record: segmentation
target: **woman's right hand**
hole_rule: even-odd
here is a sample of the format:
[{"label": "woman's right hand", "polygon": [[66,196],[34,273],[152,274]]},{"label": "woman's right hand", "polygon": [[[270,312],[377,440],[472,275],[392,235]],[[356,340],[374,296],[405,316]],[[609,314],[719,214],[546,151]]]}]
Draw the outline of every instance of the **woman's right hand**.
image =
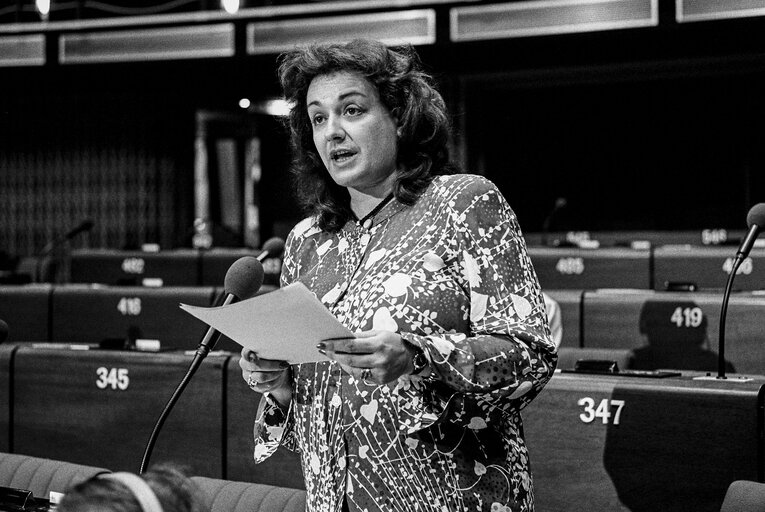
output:
[{"label": "woman's right hand", "polygon": [[255,352],[243,347],[239,364],[242,370],[242,377],[250,388],[255,391],[261,393],[269,392],[272,397],[284,408],[288,407],[292,398],[291,374],[290,365],[285,361],[272,360],[259,358]]}]

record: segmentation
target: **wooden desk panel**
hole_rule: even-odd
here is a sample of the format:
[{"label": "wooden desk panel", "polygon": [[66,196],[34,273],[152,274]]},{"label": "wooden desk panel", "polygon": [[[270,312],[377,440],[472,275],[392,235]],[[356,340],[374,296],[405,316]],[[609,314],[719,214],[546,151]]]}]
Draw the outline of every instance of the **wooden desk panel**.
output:
[{"label": "wooden desk panel", "polygon": [[762,404],[759,394],[765,379],[761,377],[749,383],[695,381],[688,378],[649,379],[570,374],[555,374],[545,389],[522,413],[534,481],[537,510],[548,512],[570,511],[613,512],[683,511],[718,512],[728,485],[735,479],[762,479],[762,426],[758,411]]},{"label": "wooden desk panel", "polygon": [[206,324],[179,308],[180,303],[201,306],[212,306],[214,289],[210,287],[169,287],[157,288],[135,287],[94,287],[86,285],[61,285],[53,290],[51,339],[56,341],[98,343],[106,339],[122,340],[139,338],[160,340],[162,348],[196,349],[207,328]]},{"label": "wooden desk panel", "polygon": [[227,469],[226,473],[228,480],[243,481],[294,488],[305,489],[299,455],[281,447],[268,459],[259,465],[253,462],[253,425],[261,395],[249,389],[243,380],[238,362],[240,357],[236,355],[228,362],[227,403],[227,416],[228,420],[226,450]]},{"label": "wooden desk panel", "polygon": [[[694,370],[717,371],[718,359],[719,318],[723,292],[657,292],[651,291],[601,290],[596,292],[585,292],[583,302],[583,347],[642,349],[637,354],[644,364],[636,367],[646,370],[652,361],[655,368],[676,368]],[[765,374],[765,294],[738,291],[731,296],[727,314],[725,356],[736,372],[749,374]]]},{"label": "wooden desk panel", "polygon": [[100,249],[72,250],[70,270],[70,283],[97,283],[109,285],[132,286],[142,286],[145,279],[161,280],[161,286],[196,286],[200,285],[199,268],[199,251],[185,249],[157,252],[127,251]]},{"label": "wooden desk panel", "polygon": [[[200,284],[204,286],[223,286],[225,276],[230,266],[238,259],[245,256],[257,256],[262,251],[251,249],[219,248],[201,252],[200,259]],[[277,258],[270,258],[266,257],[263,262],[264,274],[264,285],[273,286],[278,287],[281,269],[281,259]]]},{"label": "wooden desk panel", "polygon": [[44,341],[49,339],[50,299],[53,287],[48,284],[31,284],[27,285],[0,286],[0,317],[9,325],[8,341]]},{"label": "wooden desk panel", "polygon": [[529,254],[543,289],[585,289],[608,288],[651,288],[650,251],[621,248],[588,249],[566,248],[528,247]]},{"label": "wooden desk panel", "polygon": [[[656,289],[665,289],[665,282],[693,282],[700,288],[725,289],[728,277],[737,248],[733,246],[712,247],[708,246],[674,245],[654,248],[654,280]],[[734,289],[741,290],[754,290],[765,289],[765,248],[754,248],[747,259],[743,262],[734,280]]]},{"label": "wooden desk panel", "polygon": [[[148,353],[105,351],[77,351],[23,347],[18,349],[15,357],[13,439],[14,452],[118,470],[138,472],[151,432],[163,409],[187,371],[193,357],[177,353]],[[202,364],[171,412],[156,441],[150,463],[168,461],[186,465],[196,475],[223,478],[223,372],[229,356],[221,357],[209,356]]]},{"label": "wooden desk panel", "polygon": [[14,344],[0,344],[0,452],[11,452],[12,409],[11,398],[11,379],[12,357],[16,347]]}]

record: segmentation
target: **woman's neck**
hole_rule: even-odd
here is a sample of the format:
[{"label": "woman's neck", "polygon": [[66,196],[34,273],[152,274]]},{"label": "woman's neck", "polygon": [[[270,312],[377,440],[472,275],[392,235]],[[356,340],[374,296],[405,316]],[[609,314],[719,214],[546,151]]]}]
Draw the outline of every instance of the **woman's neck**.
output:
[{"label": "woman's neck", "polygon": [[348,188],[350,199],[350,207],[357,219],[361,219],[368,215],[373,210],[393,191],[393,175],[389,179],[372,190],[364,191],[352,188]]}]

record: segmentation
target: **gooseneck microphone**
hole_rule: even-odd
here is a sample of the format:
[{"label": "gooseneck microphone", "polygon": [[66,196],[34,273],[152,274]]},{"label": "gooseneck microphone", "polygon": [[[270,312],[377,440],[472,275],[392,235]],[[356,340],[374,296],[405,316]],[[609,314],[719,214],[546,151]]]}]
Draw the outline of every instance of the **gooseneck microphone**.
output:
[{"label": "gooseneck microphone", "polygon": [[[227,305],[239,300],[248,299],[255,295],[262,285],[264,274],[263,267],[257,258],[250,256],[245,256],[235,261],[229,268],[225,277],[224,284],[225,298],[219,306]],[[152,451],[160,430],[171,410],[179,398],[181,394],[204,359],[214,347],[220,338],[221,333],[210,326],[199,344],[193,359],[186,374],[177,387],[158,419],[147,444],[140,467],[139,474],[143,474],[147,468]]]},{"label": "gooseneck microphone", "polygon": [[749,210],[747,217],[747,223],[749,230],[740,245],[730,271],[724,292],[720,316],[719,326],[718,349],[718,379],[726,379],[725,372],[725,327],[727,311],[729,299],[732,289],[732,284],[739,267],[749,254],[760,232],[765,226],[765,203],[758,203]]},{"label": "gooseneck microphone", "polygon": [[553,208],[552,209],[545,218],[542,225],[542,233],[541,242],[543,246],[548,246],[548,236],[552,220],[559,210],[563,209],[567,204],[567,200],[562,197],[557,198]]},{"label": "gooseneck microphone", "polygon": [[279,258],[283,254],[285,246],[284,240],[278,237],[272,237],[267,240],[263,245],[261,252],[256,258],[261,262],[267,258]]},{"label": "gooseneck microphone", "polygon": [[75,237],[81,233],[89,231],[94,227],[94,223],[91,219],[86,219],[62,236],[47,243],[43,248],[36,256],[35,282],[40,282],[42,277],[42,265],[44,258],[54,251],[58,247],[62,244],[73,239]]}]

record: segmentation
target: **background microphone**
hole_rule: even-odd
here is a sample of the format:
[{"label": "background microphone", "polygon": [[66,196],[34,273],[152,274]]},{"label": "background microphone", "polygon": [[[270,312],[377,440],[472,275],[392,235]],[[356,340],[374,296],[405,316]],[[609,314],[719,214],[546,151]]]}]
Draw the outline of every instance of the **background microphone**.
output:
[{"label": "background microphone", "polygon": [[[229,268],[224,279],[225,298],[222,305],[230,304],[236,301],[250,298],[256,294],[262,284],[264,275],[263,269],[259,260],[251,255],[237,259]],[[181,394],[204,359],[220,338],[221,333],[210,326],[205,335],[201,341],[187,372],[172,395],[159,417],[147,443],[138,474],[143,474],[147,468],[152,451],[162,426]]]},{"label": "background microphone", "polygon": [[0,343],[2,343],[8,338],[9,330],[8,324],[2,320],[0,320]]},{"label": "background microphone", "polygon": [[258,260],[262,262],[265,258],[281,258],[285,247],[285,243],[284,240],[278,237],[272,237],[265,242],[262,247],[261,252],[257,257]]},{"label": "background microphone", "polygon": [[719,325],[718,350],[718,379],[725,379],[725,327],[728,304],[732,288],[732,284],[739,267],[748,255],[751,250],[760,231],[765,225],[765,203],[758,203],[749,210],[747,217],[747,223],[749,230],[746,236],[742,242],[737,252],[729,274],[723,297]]},{"label": "background microphone", "polygon": [[567,205],[567,201],[564,197],[560,197],[556,199],[553,209],[549,213],[544,220],[542,226],[542,234],[541,243],[546,246],[548,242],[547,238],[552,220],[556,213]]},{"label": "background microphone", "polygon": [[94,223],[91,219],[86,219],[62,236],[51,241],[36,255],[36,260],[35,281],[39,282],[42,281],[42,265],[45,257],[47,256],[63,243],[71,240],[82,232],[90,231],[94,227]]},{"label": "background microphone", "polygon": [[[259,259],[251,256],[245,256],[235,261],[227,271],[224,281],[224,291],[225,297],[220,305],[227,305],[239,300],[244,300],[253,297],[258,291],[263,283],[264,275],[263,267]],[[210,326],[205,335],[198,345],[197,354],[204,358],[212,350],[222,334]]]}]

